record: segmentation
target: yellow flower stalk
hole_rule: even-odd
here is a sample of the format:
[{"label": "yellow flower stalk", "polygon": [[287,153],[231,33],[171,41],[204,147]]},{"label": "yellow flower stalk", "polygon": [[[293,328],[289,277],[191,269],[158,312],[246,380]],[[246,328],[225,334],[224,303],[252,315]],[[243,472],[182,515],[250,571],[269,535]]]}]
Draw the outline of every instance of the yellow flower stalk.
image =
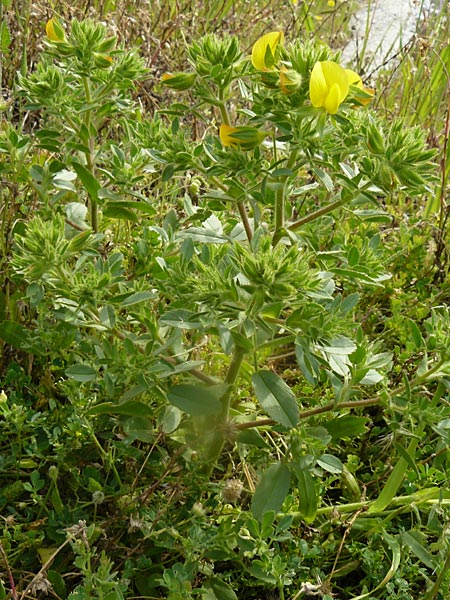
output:
[{"label": "yellow flower stalk", "polygon": [[235,149],[250,150],[254,148],[260,144],[266,136],[266,132],[261,131],[256,128],[248,126],[232,126],[225,124],[221,124],[219,131],[219,136],[223,146],[230,147]]},{"label": "yellow flower stalk", "polygon": [[322,61],[315,64],[312,71],[310,81],[310,97],[312,105],[316,108],[324,108],[329,114],[334,114],[338,111],[339,107],[348,95],[350,87],[349,78],[345,69],[338,64],[332,61]]},{"label": "yellow flower stalk", "polygon": [[252,63],[255,69],[262,71],[268,71],[272,70],[275,64],[275,55],[278,45],[284,41],[284,34],[281,32],[271,32],[264,35],[255,42],[252,49]]},{"label": "yellow flower stalk", "polygon": [[45,28],[47,36],[50,40],[56,43],[66,42],[64,30],[61,25],[57,19],[54,17],[49,19],[47,23]]}]

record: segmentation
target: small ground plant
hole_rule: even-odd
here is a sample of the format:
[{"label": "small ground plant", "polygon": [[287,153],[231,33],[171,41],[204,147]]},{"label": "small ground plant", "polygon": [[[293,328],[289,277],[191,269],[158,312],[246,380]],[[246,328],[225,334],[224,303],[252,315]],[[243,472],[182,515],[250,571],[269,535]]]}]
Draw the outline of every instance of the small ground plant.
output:
[{"label": "small ground plant", "polygon": [[[2,294],[0,336],[12,358],[2,372],[0,406],[2,483],[0,553],[5,569],[0,598],[54,597],[72,600],[129,598],[231,600],[238,598],[297,598],[403,600],[444,598],[450,584],[448,526],[450,324],[445,285],[436,290],[434,275],[443,265],[431,264],[416,294],[403,279],[413,268],[396,269],[405,256],[423,256],[423,249],[398,216],[398,206],[419,204],[438,187],[435,149],[430,149],[423,131],[400,117],[386,120],[371,108],[375,93],[327,45],[301,40],[290,41],[280,29],[258,37],[247,54],[237,36],[207,34],[187,46],[186,69],[163,73],[159,84],[168,104],[150,115],[134,97],[135,88],[149,76],[138,53],[130,51],[98,21],[74,19],[70,25],[53,16],[46,25],[45,48],[33,71],[18,77],[18,101],[33,121],[32,129],[7,121],[0,134],[0,153],[11,158],[2,165],[2,263],[8,275]],[[428,302],[431,289],[440,302]]]}]

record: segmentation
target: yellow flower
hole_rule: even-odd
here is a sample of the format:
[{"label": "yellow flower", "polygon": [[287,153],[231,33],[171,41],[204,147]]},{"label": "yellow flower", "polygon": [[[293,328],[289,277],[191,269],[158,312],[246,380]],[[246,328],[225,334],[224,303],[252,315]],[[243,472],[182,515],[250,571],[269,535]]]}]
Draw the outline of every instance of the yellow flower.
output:
[{"label": "yellow flower", "polygon": [[259,145],[263,140],[266,135],[266,132],[261,131],[256,128],[248,126],[233,126],[222,124],[219,130],[219,136],[222,143],[225,147],[229,147],[237,149],[250,150]]},{"label": "yellow flower", "polygon": [[363,92],[357,95],[356,98],[359,104],[365,105],[370,103],[375,93],[375,90],[371,88],[366,88],[363,84],[360,76],[355,72],[349,69],[346,69],[347,76],[349,81],[349,84],[358,88]]},{"label": "yellow flower", "polygon": [[284,41],[284,34],[281,32],[271,32],[264,35],[255,42],[252,49],[252,63],[255,69],[262,71],[268,71],[272,70],[275,64],[275,55],[278,45]]},{"label": "yellow flower", "polygon": [[316,108],[323,107],[328,113],[333,114],[337,112],[339,107],[348,95],[350,87],[349,78],[345,69],[338,64],[332,61],[316,62],[311,73],[310,84],[310,97],[312,105]]},{"label": "yellow flower", "polygon": [[335,7],[335,1],[333,0],[328,0],[327,5],[332,8]]},{"label": "yellow flower", "polygon": [[58,43],[65,42],[65,34],[63,29],[57,18],[53,17],[47,23],[45,28],[47,36],[52,42]]}]

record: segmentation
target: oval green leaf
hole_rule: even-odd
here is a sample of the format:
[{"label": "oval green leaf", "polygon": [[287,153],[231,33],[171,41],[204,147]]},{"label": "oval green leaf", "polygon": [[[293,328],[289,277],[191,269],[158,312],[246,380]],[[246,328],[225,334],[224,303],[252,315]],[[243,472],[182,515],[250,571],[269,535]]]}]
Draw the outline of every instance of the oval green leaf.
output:
[{"label": "oval green leaf", "polygon": [[70,377],[70,378],[80,382],[85,382],[92,381],[97,376],[96,370],[87,365],[79,364],[67,368],[65,371],[66,376]]},{"label": "oval green leaf", "polygon": [[171,387],[167,396],[170,403],[186,413],[195,416],[202,416],[216,414],[220,411],[222,406],[220,400],[224,393],[225,389],[223,385],[211,386],[204,386],[189,384],[182,384]]},{"label": "oval green leaf", "polygon": [[251,505],[252,514],[256,519],[261,520],[264,514],[269,511],[279,512],[286,497],[289,491],[290,481],[290,471],[287,466],[282,463],[275,463],[268,468],[263,474],[256,488]]},{"label": "oval green leaf", "polygon": [[288,428],[293,428],[298,424],[299,418],[299,409],[294,395],[288,385],[277,375],[273,372],[268,370],[261,370],[254,374],[252,378],[252,382],[256,396],[261,405],[270,417],[282,425]]},{"label": "oval green leaf", "polygon": [[311,523],[314,519],[316,515],[318,502],[316,490],[313,477],[309,471],[304,469],[295,469],[295,473],[297,477],[300,501],[299,499],[299,511],[301,515],[306,523]]}]

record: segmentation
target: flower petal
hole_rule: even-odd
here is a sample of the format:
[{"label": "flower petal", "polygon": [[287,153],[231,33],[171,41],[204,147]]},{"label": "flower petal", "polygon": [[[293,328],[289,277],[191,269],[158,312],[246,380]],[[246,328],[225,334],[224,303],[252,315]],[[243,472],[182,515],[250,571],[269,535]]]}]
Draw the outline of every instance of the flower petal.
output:
[{"label": "flower petal", "polygon": [[229,147],[233,146],[233,142],[232,135],[235,130],[235,128],[225,124],[221,124],[220,127],[219,132],[219,136],[221,141],[224,146]]},{"label": "flower petal", "polygon": [[320,62],[316,62],[311,73],[309,90],[310,94],[311,104],[316,108],[322,107],[328,92],[327,85],[323,72],[322,67]]},{"label": "flower petal", "polygon": [[332,61],[323,61],[321,64],[324,76],[327,83],[327,87],[330,89],[333,84],[335,84],[339,87],[341,99],[340,102],[344,100],[348,94],[350,85],[348,77],[345,69],[340,65]]},{"label": "flower petal", "polygon": [[331,114],[335,114],[337,112],[340,105],[342,101],[342,94],[338,84],[334,83],[331,87],[323,104],[326,111]]},{"label": "flower petal", "polygon": [[310,97],[312,105],[317,108],[322,107],[331,114],[335,114],[341,104],[347,96],[350,88],[349,77],[346,70],[338,64],[332,61],[320,61],[315,64],[311,73],[310,84]]},{"label": "flower petal", "polygon": [[349,85],[355,85],[358,87],[363,88],[363,86],[361,78],[356,72],[350,69],[345,69],[346,74],[348,79]]},{"label": "flower petal", "polygon": [[274,65],[275,59],[275,54],[278,44],[283,42],[284,36],[283,32],[271,32],[264,35],[255,42],[252,49],[252,63],[255,69],[263,71],[271,70]]}]

